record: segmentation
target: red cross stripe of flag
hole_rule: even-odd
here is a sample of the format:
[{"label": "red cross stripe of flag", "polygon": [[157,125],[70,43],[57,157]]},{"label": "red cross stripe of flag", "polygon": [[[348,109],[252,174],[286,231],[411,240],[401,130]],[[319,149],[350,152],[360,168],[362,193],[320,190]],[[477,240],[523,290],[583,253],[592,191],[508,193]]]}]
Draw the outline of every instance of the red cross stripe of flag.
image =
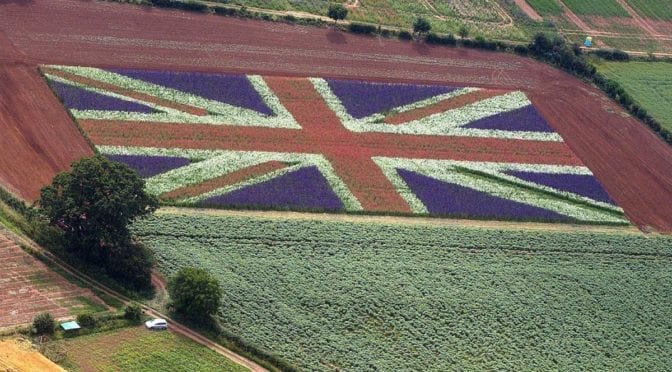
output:
[{"label": "red cross stripe of flag", "polygon": [[447,86],[370,82],[333,79],[112,69],[60,66],[42,67],[52,87],[100,151],[113,160],[124,162],[146,177],[147,190],[175,203],[192,206],[441,215],[477,218],[558,221],[623,221],[622,212],[587,168],[533,106],[523,92]]}]

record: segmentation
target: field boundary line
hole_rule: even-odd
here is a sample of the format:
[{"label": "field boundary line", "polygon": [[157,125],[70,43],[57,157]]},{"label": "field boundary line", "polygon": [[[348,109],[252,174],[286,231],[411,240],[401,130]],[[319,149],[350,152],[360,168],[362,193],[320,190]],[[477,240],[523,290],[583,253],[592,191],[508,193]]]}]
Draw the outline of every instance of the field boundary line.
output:
[{"label": "field boundary line", "polygon": [[[145,304],[141,304],[143,311],[149,316],[166,319],[170,324],[169,330],[188,338],[244,367],[256,372],[265,372],[269,370],[244,357],[205,337],[157,310]],[[126,305],[135,301],[111,289],[85,274],[78,271],[76,269],[30,239],[13,232],[0,225],[0,234],[3,234],[20,245],[24,244],[41,255],[59,268],[75,278],[80,280],[94,289],[98,290],[119,301]],[[152,283],[163,282],[160,278],[154,278],[157,274],[153,273]]]},{"label": "field boundary line", "polygon": [[663,40],[662,35],[658,34],[654,28],[642,17],[624,0],[616,0],[626,11],[635,21],[642,29],[651,35],[654,39],[659,40]]},{"label": "field boundary line", "polygon": [[574,13],[562,0],[558,0],[558,2],[563,9],[565,15],[577,26],[582,30],[585,32],[593,33],[595,31],[589,26]]},{"label": "field boundary line", "polygon": [[453,227],[475,228],[509,230],[573,232],[596,232],[620,234],[646,235],[633,225],[625,226],[591,225],[534,222],[498,221],[478,220],[447,218],[419,217],[357,214],[343,214],[299,212],[217,209],[203,209],[183,207],[161,207],[154,214],[159,215],[175,215],[198,216],[227,217],[245,217],[274,219],[323,221],[391,225],[420,226]]},{"label": "field boundary line", "polygon": [[516,5],[531,19],[539,22],[543,21],[543,17],[526,1],[528,0],[515,0]]}]

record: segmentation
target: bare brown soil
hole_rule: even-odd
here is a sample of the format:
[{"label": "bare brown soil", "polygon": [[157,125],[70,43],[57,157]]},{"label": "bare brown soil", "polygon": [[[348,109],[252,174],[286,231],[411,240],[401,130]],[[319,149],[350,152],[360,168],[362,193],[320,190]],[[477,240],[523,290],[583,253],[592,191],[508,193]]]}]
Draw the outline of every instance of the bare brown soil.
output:
[{"label": "bare brown soil", "polygon": [[[205,71],[234,71],[272,75],[366,78],[372,80],[458,84],[496,89],[520,89],[527,93],[553,127],[565,138],[568,145],[593,171],[612,197],[624,208],[629,218],[640,227],[648,226],[672,233],[672,148],[659,139],[644,125],[629,117],[600,91],[562,72],[532,60],[506,54],[456,48],[433,47],[421,44],[342,34],[333,30],[308,28],[199,14],[138,7],[116,3],[36,0],[26,5],[12,3],[0,5],[0,27],[26,61],[61,64]],[[26,172],[13,167],[7,172],[4,157],[0,166],[3,182],[18,185],[32,181]],[[11,105],[16,115],[36,115],[32,101],[25,98]],[[14,150],[22,154],[32,151],[30,144],[18,142]],[[27,72],[20,69],[9,80],[22,82]],[[4,121],[3,131],[8,124],[16,132],[17,121]],[[49,146],[41,151],[62,151],[64,147]],[[79,141],[70,136],[71,148],[78,148]],[[58,121],[60,135],[67,127]]]},{"label": "bare brown soil", "polygon": [[0,328],[29,323],[36,314],[47,310],[56,318],[62,318],[70,316],[72,312],[83,305],[79,298],[87,297],[96,302],[102,302],[89,290],[78,287],[52,271],[44,264],[25,252],[14,242],[0,232],[0,261],[2,265],[0,272]]},{"label": "bare brown soil", "polygon": [[543,19],[527,2],[526,0],[515,0],[515,2],[526,15],[531,19],[535,21],[542,21]]},{"label": "bare brown soil", "polygon": [[672,36],[672,21],[670,21],[652,20],[648,19],[649,24],[660,34],[665,35]]},{"label": "bare brown soil", "polygon": [[48,359],[37,351],[33,349],[29,342],[20,342],[16,340],[2,340],[0,343],[0,370],[5,371],[21,371],[60,372],[65,370]]},{"label": "bare brown soil", "polygon": [[68,168],[73,161],[92,153],[91,149],[38,72],[36,66],[1,64],[0,69],[0,131],[0,147],[2,151],[0,158],[0,181],[14,194],[31,201],[38,198],[40,188],[48,184],[56,173]]}]

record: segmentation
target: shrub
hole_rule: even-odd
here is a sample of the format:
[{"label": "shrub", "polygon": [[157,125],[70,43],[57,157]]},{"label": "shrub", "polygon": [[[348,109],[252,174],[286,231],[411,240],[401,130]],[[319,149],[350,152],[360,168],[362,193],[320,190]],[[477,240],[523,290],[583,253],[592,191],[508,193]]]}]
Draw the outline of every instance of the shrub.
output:
[{"label": "shrub", "polygon": [[141,319],[142,315],[142,310],[140,305],[136,303],[129,303],[124,309],[124,318],[129,320],[138,321]]},{"label": "shrub", "polygon": [[452,45],[452,46],[456,45],[457,41],[455,37],[451,34],[446,35],[448,36],[443,37],[434,33],[429,33],[426,38],[426,42],[439,45]]},{"label": "shrub", "polygon": [[214,13],[218,15],[229,16],[235,16],[239,15],[238,10],[234,8],[218,7],[214,7],[213,9]]},{"label": "shrub", "polygon": [[459,36],[463,39],[465,39],[469,34],[469,29],[466,25],[462,25],[459,30],[458,33]]},{"label": "shrub", "polygon": [[335,22],[339,20],[342,20],[346,18],[348,14],[348,10],[341,4],[333,4],[329,6],[327,14],[329,18],[333,19]]},{"label": "shrub", "polygon": [[188,1],[182,2],[183,1],[165,0],[152,0],[148,2],[155,6],[166,8],[173,8],[192,11],[208,12],[210,8],[206,5],[202,3],[192,1]]},{"label": "shrub", "polygon": [[55,329],[55,321],[52,315],[48,312],[44,312],[35,316],[32,323],[33,327],[33,332],[37,334],[52,334]]},{"label": "shrub", "polygon": [[402,40],[411,40],[413,37],[411,33],[407,31],[403,30],[404,31],[400,31],[398,35],[398,38]]},{"label": "shrub", "polygon": [[529,51],[529,49],[527,46],[523,45],[516,45],[514,48],[514,52],[517,54],[524,56],[528,55]]},{"label": "shrub", "polygon": [[93,328],[95,327],[97,322],[95,317],[91,314],[81,314],[77,316],[76,320],[79,325],[85,328]]},{"label": "shrub", "polygon": [[193,268],[183,268],[174,276],[169,280],[168,289],[171,298],[176,312],[190,319],[198,321],[210,320],[210,316],[216,313],[220,305],[222,296],[220,286],[218,280],[206,271],[201,269]]},{"label": "shrub", "polygon": [[372,34],[376,32],[376,26],[367,24],[357,23],[354,22],[350,24],[348,28],[350,32],[364,34]]},{"label": "shrub", "polygon": [[422,17],[419,17],[414,21],[413,26],[413,31],[416,33],[421,34],[425,34],[431,31],[432,26],[428,20]]},{"label": "shrub", "polygon": [[615,49],[600,49],[594,52],[598,56],[602,58],[607,60],[618,61],[627,61],[631,58],[627,53],[621,50]]}]

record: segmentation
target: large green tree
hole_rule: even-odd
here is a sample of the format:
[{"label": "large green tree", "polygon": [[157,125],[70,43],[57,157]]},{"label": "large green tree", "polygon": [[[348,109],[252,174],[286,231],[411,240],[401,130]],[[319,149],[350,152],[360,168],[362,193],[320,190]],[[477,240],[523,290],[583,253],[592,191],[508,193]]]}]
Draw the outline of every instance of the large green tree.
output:
[{"label": "large green tree", "polygon": [[168,289],[175,311],[193,320],[200,321],[206,321],[210,316],[215,314],[220,306],[222,297],[220,285],[217,279],[206,271],[201,269],[187,267],[180,270],[169,280]]},{"label": "large green tree", "polygon": [[150,255],[146,249],[133,241],[129,228],[134,219],[151,214],[158,206],[158,200],[144,191],[144,180],[134,171],[124,164],[113,162],[99,155],[73,163],[71,171],[59,173],[54,178],[51,184],[42,189],[39,205],[51,224],[62,230],[66,241],[66,250],[77,255],[80,259],[96,264],[104,268],[113,276],[137,287],[148,285],[151,266]]}]

